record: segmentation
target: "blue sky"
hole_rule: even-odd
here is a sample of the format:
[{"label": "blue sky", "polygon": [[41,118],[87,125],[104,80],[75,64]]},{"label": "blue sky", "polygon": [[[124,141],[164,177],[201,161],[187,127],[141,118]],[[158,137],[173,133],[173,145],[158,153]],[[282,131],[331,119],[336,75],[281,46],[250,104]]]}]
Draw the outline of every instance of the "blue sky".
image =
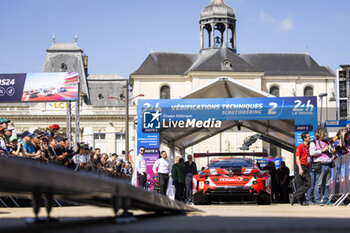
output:
[{"label": "blue sky", "polygon": [[[54,33],[57,42],[74,42],[74,35],[78,34],[78,44],[89,57],[89,73],[113,73],[127,77],[140,66],[151,50],[156,51],[198,53],[200,44],[199,39],[199,16],[202,9],[209,4],[211,0],[28,0],[0,0],[0,73],[14,73],[41,72],[46,54],[46,49],[51,46],[51,38]],[[277,53],[281,52],[292,53],[303,53],[307,51],[321,65],[328,66],[335,71],[341,64],[350,64],[350,28],[350,1],[344,0],[225,0],[226,4],[235,9],[237,21],[237,47],[238,53]]]}]

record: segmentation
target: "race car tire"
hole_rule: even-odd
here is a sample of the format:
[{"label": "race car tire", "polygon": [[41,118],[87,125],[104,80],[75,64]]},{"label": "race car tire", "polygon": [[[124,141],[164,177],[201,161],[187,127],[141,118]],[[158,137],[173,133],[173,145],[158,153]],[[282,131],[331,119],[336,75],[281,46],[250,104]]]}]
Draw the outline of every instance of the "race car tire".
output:
[{"label": "race car tire", "polygon": [[210,203],[206,200],[206,199],[203,193],[203,191],[198,191],[192,196],[193,204],[196,205],[205,205]]},{"label": "race car tire", "polygon": [[258,197],[258,205],[270,205],[271,203],[271,195],[268,193],[264,191],[261,191]]}]

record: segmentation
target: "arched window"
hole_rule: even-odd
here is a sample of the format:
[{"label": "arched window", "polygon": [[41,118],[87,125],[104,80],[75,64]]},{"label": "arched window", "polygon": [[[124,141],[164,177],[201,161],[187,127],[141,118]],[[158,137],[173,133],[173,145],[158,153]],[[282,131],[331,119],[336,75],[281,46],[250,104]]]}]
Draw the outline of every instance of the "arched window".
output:
[{"label": "arched window", "polygon": [[270,89],[269,93],[277,97],[281,96],[280,95],[279,91],[279,87],[275,86],[272,86]]},{"label": "arched window", "polygon": [[161,87],[160,92],[160,99],[170,99],[170,87],[166,85],[165,85]]},{"label": "arched window", "polygon": [[304,96],[313,96],[314,95],[313,92],[313,88],[309,86],[308,86],[304,88]]}]

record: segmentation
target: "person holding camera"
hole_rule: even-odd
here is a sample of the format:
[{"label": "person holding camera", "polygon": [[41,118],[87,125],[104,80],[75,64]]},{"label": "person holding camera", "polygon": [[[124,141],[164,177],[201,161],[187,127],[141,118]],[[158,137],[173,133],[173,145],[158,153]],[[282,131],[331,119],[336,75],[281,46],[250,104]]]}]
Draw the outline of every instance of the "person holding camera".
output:
[{"label": "person holding camera", "polygon": [[[331,180],[331,169],[333,165],[332,161],[335,157],[335,150],[329,144],[327,140],[325,140],[326,132],[325,128],[318,128],[315,132],[315,139],[310,144],[310,154],[313,158],[314,165],[315,169],[316,180],[314,193],[315,199],[315,203],[318,205],[322,205],[328,202],[328,198],[329,188]],[[323,190],[323,199],[321,202],[321,190]]]},{"label": "person holding camera", "polygon": [[340,157],[347,154],[348,152],[348,142],[349,134],[347,129],[341,129],[337,132],[337,136],[335,137],[334,144],[335,150],[336,148],[337,157]]}]

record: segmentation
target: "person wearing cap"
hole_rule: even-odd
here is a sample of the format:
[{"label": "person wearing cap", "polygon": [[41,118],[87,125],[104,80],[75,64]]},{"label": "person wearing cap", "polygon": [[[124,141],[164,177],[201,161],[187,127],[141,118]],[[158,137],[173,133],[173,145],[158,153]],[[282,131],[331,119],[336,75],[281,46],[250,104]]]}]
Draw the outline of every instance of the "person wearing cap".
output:
[{"label": "person wearing cap", "polygon": [[48,134],[49,137],[54,137],[57,132],[60,128],[61,127],[57,124],[52,124],[54,125],[49,126],[45,133]]},{"label": "person wearing cap", "polygon": [[5,131],[8,127],[8,123],[12,122],[11,121],[4,118],[0,118],[0,131]]},{"label": "person wearing cap", "polygon": [[34,158],[38,158],[41,156],[40,151],[36,152],[35,153],[35,149],[32,143],[31,144],[31,140],[33,136],[29,131],[24,131],[22,135],[23,137],[21,141],[18,143],[22,144],[23,152],[23,156],[26,157]]},{"label": "person wearing cap", "polygon": [[10,154],[14,156],[21,156],[21,147],[22,149],[21,145],[23,145],[18,143],[18,139],[16,135],[12,135],[14,136],[11,136],[9,140],[10,142]]},{"label": "person wearing cap", "polygon": [[43,137],[39,134],[33,134],[33,136],[31,142],[33,145],[35,152],[37,152],[41,149],[40,147],[41,137]]}]

